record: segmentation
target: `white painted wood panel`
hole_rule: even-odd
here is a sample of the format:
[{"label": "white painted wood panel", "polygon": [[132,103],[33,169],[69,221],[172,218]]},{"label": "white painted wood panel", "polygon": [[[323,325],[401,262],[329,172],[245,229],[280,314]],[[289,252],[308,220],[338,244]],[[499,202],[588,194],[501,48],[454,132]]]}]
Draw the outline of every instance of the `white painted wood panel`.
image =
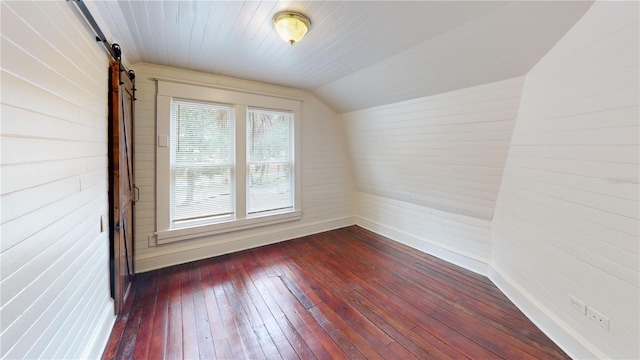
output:
[{"label": "white painted wood panel", "polygon": [[427,207],[393,199],[361,192],[357,192],[358,225],[420,250],[437,256],[448,261],[481,274],[487,274],[491,250],[487,240],[490,236],[491,228],[491,222],[487,220],[454,214]]},{"label": "white painted wood panel", "polygon": [[358,217],[384,228],[392,228],[409,235],[416,241],[405,241],[423,250],[428,249],[420,246],[421,242],[441,247],[451,253],[458,253],[460,259],[448,256],[464,266],[480,269],[465,263],[465,258],[485,263],[484,274],[491,257],[490,225],[519,103],[523,78],[516,78],[503,81],[345,114],[341,115],[348,141],[350,157],[358,195],[357,209]]},{"label": "white painted wood panel", "polygon": [[500,7],[434,37],[426,39],[371,65],[360,68],[314,89],[315,93],[339,112],[353,111],[383,104],[393,104],[404,100],[427,96],[524,75],[588,8],[589,2],[503,2]]},{"label": "white painted wood panel", "polygon": [[[640,286],[639,139],[639,7],[637,2],[603,2],[596,2],[586,14],[526,76],[521,103],[496,207],[492,236],[494,278],[528,315],[573,356],[579,359],[588,356],[602,358],[639,358]],[[609,332],[574,310],[569,303],[570,296],[575,296],[611,320]]]},{"label": "white painted wood panel", "polygon": [[[152,63],[300,88],[314,92],[339,113],[426,96],[524,75],[558,39],[588,8],[590,1],[523,2],[519,1],[306,1],[196,1],[192,0],[149,2],[127,0],[115,2],[106,1],[88,2],[88,6],[95,11],[98,23],[112,29],[116,40],[120,41],[125,54],[131,54],[132,63]],[[278,37],[271,24],[274,14],[285,10],[302,12],[311,19],[311,28],[304,40],[292,47]]]},{"label": "white painted wood panel", "polygon": [[[140,272],[248,248],[347,225],[354,224],[353,183],[342,126],[336,114],[311,94],[300,90],[195,72],[180,69],[148,64],[135,65],[137,93],[135,132],[135,181],[140,190],[140,200],[135,206],[136,226],[136,270]],[[300,221],[268,226],[255,229],[156,246],[153,239],[156,230],[155,148],[156,144],[155,107],[156,84],[153,77],[160,77],[211,84],[303,99],[301,117],[301,158],[297,165],[301,166],[302,179],[302,217]]]},{"label": "white painted wood panel", "polygon": [[0,358],[99,358],[114,320],[112,303],[109,291],[107,161],[107,96],[108,62],[106,53],[99,47],[72,10],[68,2],[2,2],[2,86],[1,166],[2,171],[0,233]]}]

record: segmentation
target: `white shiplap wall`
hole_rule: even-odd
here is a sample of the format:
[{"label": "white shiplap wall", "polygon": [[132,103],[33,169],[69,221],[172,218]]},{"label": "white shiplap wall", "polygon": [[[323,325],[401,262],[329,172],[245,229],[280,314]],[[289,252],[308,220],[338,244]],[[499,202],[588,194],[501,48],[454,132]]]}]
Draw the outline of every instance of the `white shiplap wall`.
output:
[{"label": "white shiplap wall", "polygon": [[68,3],[17,1],[1,3],[2,43],[1,173],[0,318],[0,358],[96,358],[100,356],[115,318],[109,291],[109,255],[108,242],[107,105],[108,63],[107,56],[78,19]]},{"label": "white shiplap wall", "polygon": [[[593,357],[617,359],[640,359],[639,314],[640,305],[639,248],[639,46],[638,2],[596,2],[586,14],[526,76],[522,97],[496,208],[492,234],[493,250],[491,278],[545,331],[575,358]],[[570,293],[610,319],[610,331],[606,330],[570,307]]]},{"label": "white shiplap wall", "polygon": [[[313,95],[305,91],[157,65],[140,64],[135,66],[137,93],[135,131],[135,181],[140,190],[140,200],[136,205],[136,271],[140,272],[209,257],[354,224],[353,184],[342,127],[336,114]],[[301,135],[302,199],[303,220],[174,243],[154,246],[152,234],[156,231],[155,203],[155,159],[156,143],[155,108],[156,86],[155,77],[161,77],[203,83],[303,99],[301,117]]]},{"label": "white shiplap wall", "polygon": [[350,113],[342,114],[356,184],[358,224],[482,273],[486,273],[491,256],[490,227],[504,164],[520,99],[523,77],[498,82]]}]

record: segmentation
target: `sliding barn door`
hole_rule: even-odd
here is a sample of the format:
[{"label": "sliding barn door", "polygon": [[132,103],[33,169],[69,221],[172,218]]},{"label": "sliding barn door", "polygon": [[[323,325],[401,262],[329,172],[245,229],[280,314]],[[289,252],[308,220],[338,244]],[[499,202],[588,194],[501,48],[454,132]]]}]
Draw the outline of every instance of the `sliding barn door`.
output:
[{"label": "sliding barn door", "polygon": [[112,62],[110,72],[110,89],[109,93],[110,117],[109,132],[110,142],[109,147],[110,179],[110,252],[112,263],[111,276],[112,296],[114,297],[116,314],[120,313],[128,295],[134,273],[133,252],[133,215],[134,193],[133,170],[133,128],[134,106],[133,84],[127,73],[121,72],[118,62]]}]

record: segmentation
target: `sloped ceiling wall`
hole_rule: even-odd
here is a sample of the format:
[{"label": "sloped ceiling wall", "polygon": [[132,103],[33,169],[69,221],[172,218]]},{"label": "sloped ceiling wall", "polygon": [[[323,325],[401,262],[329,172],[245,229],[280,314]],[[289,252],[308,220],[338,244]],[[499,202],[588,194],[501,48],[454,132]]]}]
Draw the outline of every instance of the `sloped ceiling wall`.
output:
[{"label": "sloped ceiling wall", "polygon": [[313,90],[320,97],[340,113],[432,95],[507,79],[524,75],[588,9],[590,2],[537,2],[512,2],[480,16],[475,19],[370,66],[328,83]]}]

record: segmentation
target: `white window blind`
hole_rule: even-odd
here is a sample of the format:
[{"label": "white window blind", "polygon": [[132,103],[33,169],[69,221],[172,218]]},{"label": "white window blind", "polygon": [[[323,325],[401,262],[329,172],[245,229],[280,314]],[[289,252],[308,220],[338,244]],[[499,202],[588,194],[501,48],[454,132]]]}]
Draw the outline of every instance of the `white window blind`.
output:
[{"label": "white window blind", "polygon": [[291,210],[294,206],[292,170],[292,132],[293,114],[288,112],[280,112],[249,108],[247,114],[247,166],[248,170],[247,179],[248,184],[247,209],[248,214],[254,214],[284,210]]},{"label": "white window blind", "polygon": [[172,181],[171,202],[171,220],[173,224],[190,223],[218,217],[222,220],[233,215],[234,209],[232,191],[232,168],[234,163],[233,140],[234,107],[231,106],[173,99],[171,103],[171,175]]}]

